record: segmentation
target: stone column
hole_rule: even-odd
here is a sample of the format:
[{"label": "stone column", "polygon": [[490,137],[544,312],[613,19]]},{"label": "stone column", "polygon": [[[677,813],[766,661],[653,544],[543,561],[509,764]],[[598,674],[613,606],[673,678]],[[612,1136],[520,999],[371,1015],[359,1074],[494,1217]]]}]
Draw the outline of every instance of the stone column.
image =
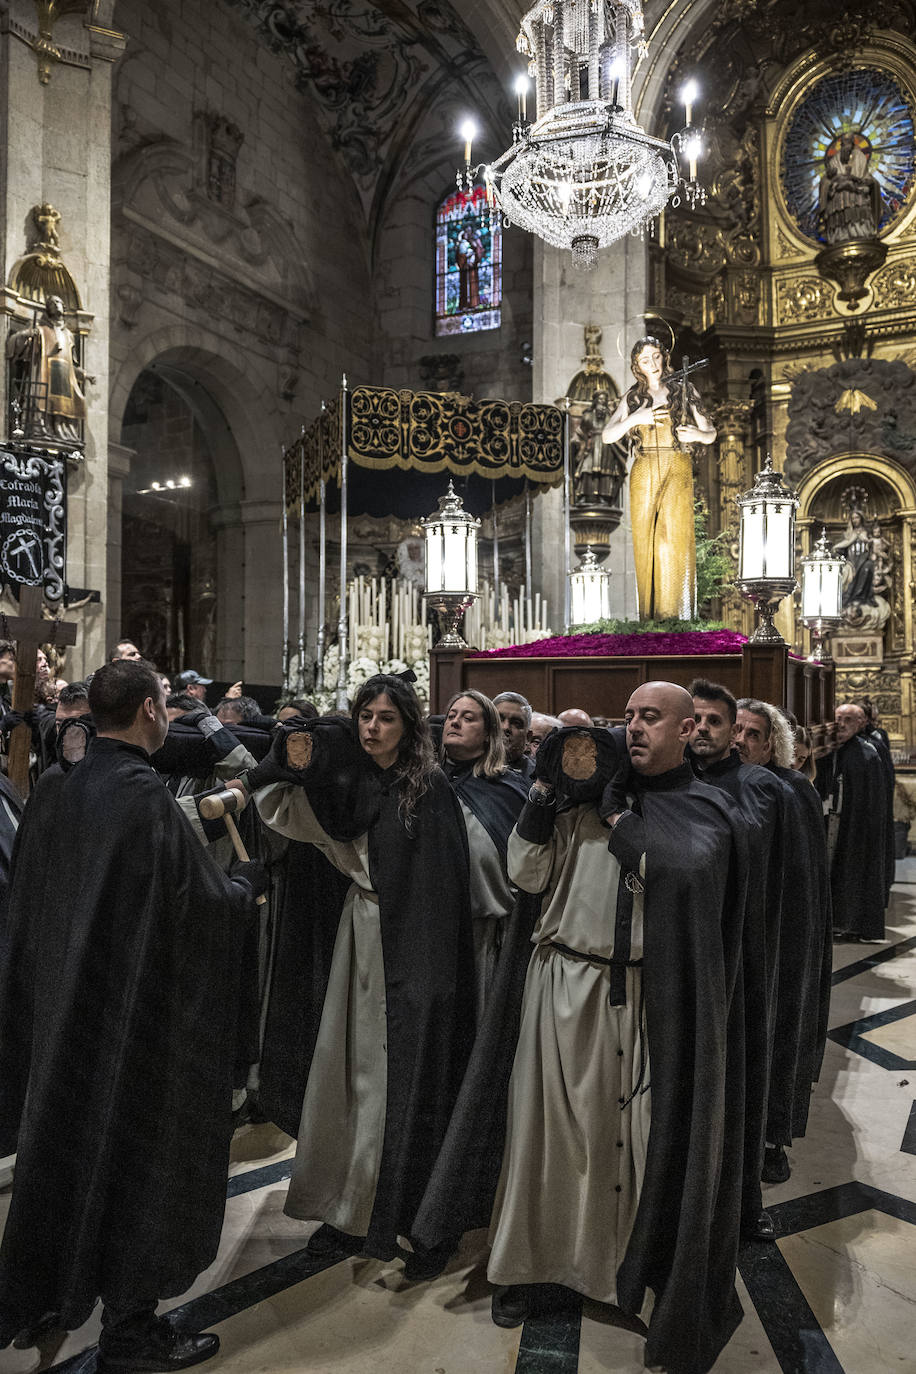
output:
[{"label": "stone column", "polygon": [[121,595],[122,569],[121,558],[122,544],[123,493],[124,479],[129,476],[132,459],[137,451],[111,441],[108,446],[108,533],[107,590],[100,589],[104,603],[106,628],[105,632],[106,644],[113,645],[121,635],[122,629],[121,621],[122,605]]},{"label": "stone column", "polygon": [[[84,310],[78,325],[88,328],[82,366],[97,379],[88,389],[85,461],[70,467],[67,580],[73,586],[99,589],[105,597],[107,584],[109,262],[112,65],[124,49],[125,37],[111,29],[115,0],[86,1],[84,14],[71,13],[53,23],[53,43],[59,55],[48,62],[42,73],[36,46],[39,35],[35,5],[25,0],[11,0],[0,17],[0,133],[7,153],[0,181],[0,234],[7,270],[27,252],[32,207],[48,202],[60,212],[61,256],[79,289]],[[104,662],[106,617],[87,608],[73,613],[80,622],[79,642],[68,657],[68,671],[76,678]],[[18,303],[6,289],[0,311],[12,316]],[[6,382],[3,378],[2,425],[6,433]]]},{"label": "stone column", "polygon": [[[643,334],[647,276],[645,244],[629,236],[600,252],[597,267],[591,273],[573,268],[570,252],[556,249],[535,238],[534,267],[534,355],[533,400],[551,403],[564,396],[572,379],[581,367],[583,327],[591,322],[602,327],[605,363],[622,393],[634,381],[629,370],[629,353],[634,342]],[[534,501],[532,547],[534,567],[540,571],[540,590],[548,599],[552,630],[562,633],[566,569],[563,565],[562,494],[557,488]],[[622,493],[623,519],[611,538],[611,550],[605,565],[611,573],[611,607],[613,617],[636,618],[637,605],[628,502],[628,483]]]},{"label": "stone column", "polygon": [[245,599],[245,541],[241,512],[238,505],[226,506],[218,508],[211,517],[211,527],[215,530],[217,551],[216,612],[216,641],[218,648],[218,656],[214,664],[208,665],[216,679],[234,681],[245,676],[244,627],[246,606]]},{"label": "stone column", "polygon": [[[712,408],[711,419],[717,430],[716,449],[716,488],[718,499],[718,511],[710,511],[711,525],[728,534],[730,543],[738,544],[739,516],[735,498],[750,486],[748,474],[748,429],[753,409],[753,402],[744,400],[725,400]],[[723,601],[729,608],[728,621],[747,634],[752,631],[754,621],[753,608],[735,591],[724,596]]]},{"label": "stone column", "polygon": [[282,546],[280,501],[241,501],[241,516],[244,538],[244,602],[238,611],[243,612],[244,658],[243,677],[252,682],[281,685],[282,679],[281,649],[282,643]]}]

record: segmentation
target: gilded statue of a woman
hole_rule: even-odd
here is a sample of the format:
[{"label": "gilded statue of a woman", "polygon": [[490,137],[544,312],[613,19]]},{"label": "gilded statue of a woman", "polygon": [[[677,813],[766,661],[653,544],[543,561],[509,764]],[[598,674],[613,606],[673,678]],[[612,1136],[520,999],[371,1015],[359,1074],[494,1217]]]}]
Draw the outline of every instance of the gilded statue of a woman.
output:
[{"label": "gilded statue of a woman", "polygon": [[696,560],[692,461],[689,444],[711,444],[717,432],[702,410],[699,394],[686,377],[673,377],[667,348],[654,337],[639,339],[631,351],[631,369],[637,381],[624,395],[603,431],[603,443],[610,444],[630,435],[629,500],[640,619],[692,619],[696,613]]}]

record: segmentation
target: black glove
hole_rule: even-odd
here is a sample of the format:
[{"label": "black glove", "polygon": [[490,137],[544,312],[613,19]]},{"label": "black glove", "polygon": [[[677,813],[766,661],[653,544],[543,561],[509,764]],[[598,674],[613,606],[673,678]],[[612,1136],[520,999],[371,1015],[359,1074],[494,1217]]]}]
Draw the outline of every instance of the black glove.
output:
[{"label": "black glove", "polygon": [[302,731],[302,724],[298,726],[293,722],[279,724],[272,741],[269,753],[255,768],[249,770],[243,778],[249,790],[253,792],[266,785],[277,782],[302,783],[302,772],[288,768],[286,761],[286,746],[288,735]]},{"label": "black glove", "polygon": [[548,756],[542,753],[543,743],[558,732],[555,726],[543,739],[534,756],[534,769],[532,781],[541,781],[550,785],[552,789],[555,785],[555,769],[552,765],[548,768]]},{"label": "black glove", "polygon": [[606,824],[609,816],[626,811],[629,807],[628,795],[634,791],[634,775],[626,745],[626,733],[624,727],[615,727],[609,731],[618,750],[618,762],[616,770],[604,788],[597,809],[600,817]]},{"label": "black glove", "polygon": [[11,709],[0,720],[0,730],[4,735],[8,735],[17,727],[22,724],[26,724],[31,728],[34,724],[34,713],[31,709],[21,713]]},{"label": "black glove", "polygon": [[516,829],[519,837],[530,843],[539,844],[546,844],[553,832],[557,808],[557,800],[552,788],[549,792],[541,792],[532,785],[528,800],[521,812],[516,823]]},{"label": "black glove", "polygon": [[269,877],[266,867],[259,862],[251,860],[247,861],[235,859],[230,867],[229,876],[234,881],[242,880],[250,887],[252,898],[257,898],[265,893],[269,884]]},{"label": "black glove", "polygon": [[191,726],[197,726],[200,721],[211,715],[209,708],[202,703],[200,706],[183,714],[177,718],[182,725]]}]

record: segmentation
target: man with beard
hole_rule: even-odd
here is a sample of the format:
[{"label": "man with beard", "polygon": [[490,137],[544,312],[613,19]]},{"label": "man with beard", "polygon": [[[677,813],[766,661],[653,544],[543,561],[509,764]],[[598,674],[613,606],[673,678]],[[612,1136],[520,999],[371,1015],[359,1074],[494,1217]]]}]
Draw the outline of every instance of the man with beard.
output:
[{"label": "man with beard", "polygon": [[802,773],[791,767],[795,744],[785,716],[774,705],[759,700],[743,699],[738,702],[736,744],[743,763],[767,768],[792,789],[796,803],[784,840],[786,872],[779,945],[779,954],[762,1181],[776,1184],[788,1180],[791,1171],[785,1148],[805,1134],[812,1086],[819,1076],[826,1038],[832,967],[831,912],[822,808],[816,791]]},{"label": "man with beard", "polygon": [[[597,731],[620,759],[601,800],[561,807],[542,769],[509,843],[510,874],[523,890],[545,894],[527,978],[510,1092],[507,1140],[492,1227],[488,1278],[497,1285],[492,1315],[499,1326],[519,1325],[539,1302],[538,1285],[559,1284],[633,1314],[646,1313],[649,1287],[656,1298],[649,1319],[645,1363],[693,1374],[709,1370],[741,1318],[734,1287],[742,1165],[741,1114],[726,1107],[743,1096],[744,1051],[741,988],[741,929],[747,873],[743,822],[728,798],[694,778],[683,754],[694,729],[693,702],[682,687],[658,681],[637,688],[626,705],[626,738],[631,774],[619,732]],[[543,744],[542,751],[573,752],[558,736]],[[583,777],[581,757],[563,764],[569,777]]]},{"label": "man with beard", "polygon": [[20,828],[9,905],[10,948],[0,998],[0,1135],[19,1135],[16,1179],[0,1256],[0,1345],[44,1322],[70,1330],[83,1324],[100,1296],[103,1304],[100,1350],[105,1371],[181,1370],[216,1353],[218,1337],[181,1333],[154,1315],[159,1298],[181,1294],[216,1255],[224,1208],[230,1137],[232,992],[237,982],[241,938],[262,882],[256,865],[242,865],[230,879],[210,859],[149,763],[168,730],[164,691],[156,673],[146,664],[122,660],[102,667],[91,679],[89,702],[98,731],[84,760],[31,802]]},{"label": "man with beard", "polygon": [[737,703],[722,685],[698,678],[689,685],[695,708],[696,730],[690,746],[690,756],[697,776],[731,795],[748,823],[749,857],[754,878],[748,896],[743,945],[746,1027],[745,1155],[741,1221],[743,1235],[750,1240],[773,1241],[774,1225],[763,1207],[760,1182],[764,1158],[766,1113],[784,884],[784,845],[795,807],[791,791],[766,769],[743,763],[734,743],[737,727]]},{"label": "man with beard", "polygon": [[848,704],[835,708],[836,747],[817,763],[815,785],[823,801],[827,825],[827,842],[835,939],[847,941],[882,941],[885,936],[884,916],[888,890],[886,827],[888,823],[886,793],[886,773],[875,746],[860,735],[865,715],[859,706]]}]

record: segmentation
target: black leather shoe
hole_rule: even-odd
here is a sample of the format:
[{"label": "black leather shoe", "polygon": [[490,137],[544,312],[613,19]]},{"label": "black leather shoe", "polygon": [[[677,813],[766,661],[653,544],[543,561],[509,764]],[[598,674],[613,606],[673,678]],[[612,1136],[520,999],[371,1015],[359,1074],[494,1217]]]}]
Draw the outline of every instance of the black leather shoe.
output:
[{"label": "black leather shoe", "polygon": [[116,1354],[100,1352],[97,1368],[100,1374],[127,1374],[131,1372],[153,1374],[161,1370],[162,1374],[192,1367],[216,1355],[219,1349],[219,1337],[212,1333],[191,1334],[175,1331],[164,1322],[161,1327],[131,1350],[124,1350]]},{"label": "black leather shoe", "polygon": [[765,1147],[764,1162],[761,1175],[762,1181],[773,1184],[783,1183],[788,1180],[791,1174],[791,1168],[783,1146],[779,1145]]},{"label": "black leather shoe", "polygon": [[742,1225],[741,1232],[742,1239],[766,1242],[775,1242],[775,1228],[772,1220],[766,1211],[762,1210],[757,1218]]},{"label": "black leather shoe", "polygon": [[405,1260],[403,1274],[408,1281],[414,1282],[429,1281],[439,1276],[445,1268],[451,1256],[457,1248],[457,1242],[449,1239],[439,1245],[424,1251],[413,1251]]},{"label": "black leather shoe", "polygon": [[306,1246],[307,1253],[317,1258],[329,1258],[336,1255],[340,1259],[361,1254],[365,1241],[365,1237],[345,1233],[328,1224],[322,1224],[313,1234]]},{"label": "black leather shoe", "polygon": [[493,1322],[498,1326],[509,1329],[519,1326],[529,1317],[531,1308],[530,1285],[510,1285],[497,1287],[493,1293],[491,1312]]}]

